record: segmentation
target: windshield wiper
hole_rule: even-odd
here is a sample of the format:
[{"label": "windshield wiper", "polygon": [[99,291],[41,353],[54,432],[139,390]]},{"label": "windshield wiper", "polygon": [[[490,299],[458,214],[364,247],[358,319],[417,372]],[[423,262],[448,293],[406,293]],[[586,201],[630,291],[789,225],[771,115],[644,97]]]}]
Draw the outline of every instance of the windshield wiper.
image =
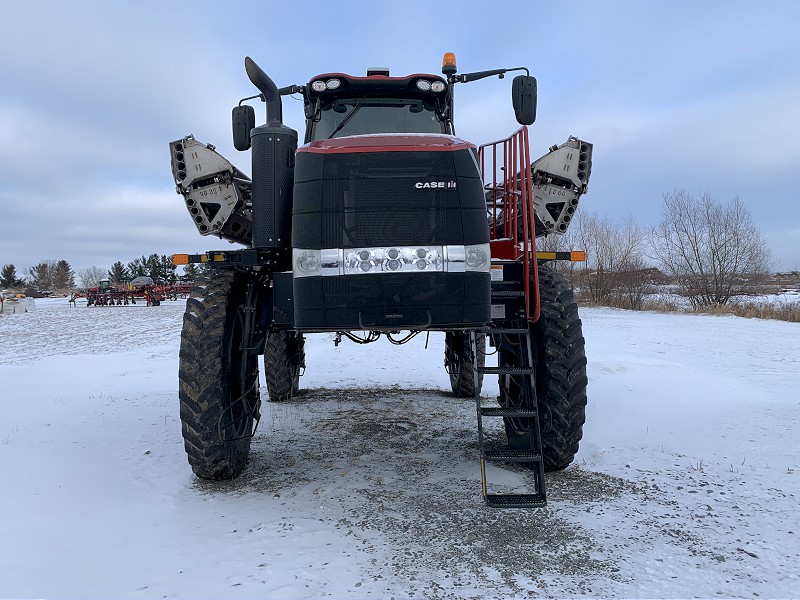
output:
[{"label": "windshield wiper", "polygon": [[332,139],[336,133],[337,133],[347,125],[362,105],[362,101],[359,101],[353,108],[350,114],[346,116],[332,132],[327,139]]}]

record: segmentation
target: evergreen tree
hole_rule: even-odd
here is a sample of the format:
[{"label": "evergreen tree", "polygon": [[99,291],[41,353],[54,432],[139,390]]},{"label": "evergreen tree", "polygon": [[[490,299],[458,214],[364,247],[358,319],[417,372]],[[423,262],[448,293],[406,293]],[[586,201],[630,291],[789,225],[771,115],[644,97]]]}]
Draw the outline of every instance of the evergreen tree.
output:
[{"label": "evergreen tree", "polygon": [[176,265],[173,264],[171,255],[162,255],[160,259],[160,274],[162,277],[163,283],[168,284],[174,284],[177,280]]},{"label": "evergreen tree", "polygon": [[128,271],[121,261],[116,261],[108,272],[108,277],[112,285],[118,286],[129,280],[129,273]]},{"label": "evergreen tree", "polygon": [[163,283],[163,279],[162,274],[160,258],[158,254],[154,253],[146,258],[147,275],[156,283]]},{"label": "evergreen tree", "polygon": [[29,274],[28,281],[30,286],[37,290],[46,291],[53,289],[53,276],[55,269],[55,263],[52,261],[43,261],[29,269]]},{"label": "evergreen tree", "polygon": [[65,290],[75,288],[75,274],[71,266],[66,260],[62,259],[56,263],[52,269],[52,284],[55,289],[60,290]]},{"label": "evergreen tree", "polygon": [[4,266],[0,272],[0,287],[5,288],[9,288],[20,287],[24,285],[24,280],[18,277],[17,278],[16,269],[13,264],[8,264]]},{"label": "evergreen tree", "polygon": [[122,279],[132,280],[137,277],[150,277],[154,283],[161,284],[173,284],[178,280],[177,271],[177,267],[173,264],[171,255],[160,255],[153,253],[148,256],[143,255],[139,258],[134,259],[127,264],[127,268],[123,266],[121,262],[114,263],[108,277],[113,280],[118,276]]},{"label": "evergreen tree", "polygon": [[128,274],[131,279],[143,276],[148,276],[147,257],[143,256],[139,258],[134,259],[128,263],[127,268]]},{"label": "evergreen tree", "polygon": [[180,281],[187,283],[191,283],[195,281],[199,276],[201,271],[195,263],[191,263],[184,266],[183,270],[183,274],[179,277]]}]

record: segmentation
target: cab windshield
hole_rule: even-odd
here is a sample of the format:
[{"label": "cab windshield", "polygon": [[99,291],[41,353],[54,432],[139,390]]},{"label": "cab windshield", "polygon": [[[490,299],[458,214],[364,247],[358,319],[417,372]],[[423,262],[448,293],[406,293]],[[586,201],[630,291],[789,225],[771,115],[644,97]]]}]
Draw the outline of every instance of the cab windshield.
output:
[{"label": "cab windshield", "polygon": [[380,133],[432,133],[437,134],[448,133],[444,122],[439,119],[433,104],[419,99],[385,98],[338,98],[322,105],[318,117],[312,124],[311,141],[356,135]]}]

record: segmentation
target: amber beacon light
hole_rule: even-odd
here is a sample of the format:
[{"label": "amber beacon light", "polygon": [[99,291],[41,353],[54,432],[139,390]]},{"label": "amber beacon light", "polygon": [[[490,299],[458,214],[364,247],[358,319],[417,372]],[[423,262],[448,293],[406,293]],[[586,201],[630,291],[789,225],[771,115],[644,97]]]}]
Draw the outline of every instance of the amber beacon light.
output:
[{"label": "amber beacon light", "polygon": [[451,52],[446,52],[443,57],[442,69],[442,73],[446,75],[454,75],[457,71],[455,54]]}]

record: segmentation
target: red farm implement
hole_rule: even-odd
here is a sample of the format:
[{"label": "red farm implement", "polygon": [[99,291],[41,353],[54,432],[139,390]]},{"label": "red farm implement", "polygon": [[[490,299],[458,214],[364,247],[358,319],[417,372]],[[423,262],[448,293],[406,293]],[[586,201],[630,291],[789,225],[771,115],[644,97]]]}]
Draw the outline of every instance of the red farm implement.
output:
[{"label": "red farm implement", "polygon": [[112,286],[108,280],[102,280],[98,287],[88,289],[85,293],[87,300],[87,306],[111,306],[132,305],[143,303],[149,306],[158,306],[166,299],[175,300],[188,297],[191,290],[191,284],[178,284],[166,285],[146,283],[141,285],[125,284],[118,286]]}]

